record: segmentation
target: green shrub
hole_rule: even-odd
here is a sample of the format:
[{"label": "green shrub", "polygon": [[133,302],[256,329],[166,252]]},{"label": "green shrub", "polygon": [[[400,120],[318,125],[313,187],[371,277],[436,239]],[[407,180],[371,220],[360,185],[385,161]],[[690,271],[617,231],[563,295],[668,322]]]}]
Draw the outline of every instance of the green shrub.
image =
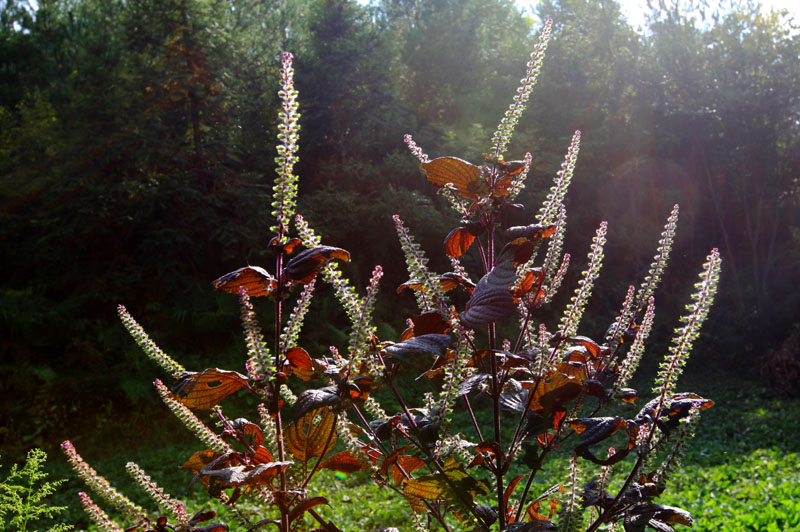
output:
[{"label": "green shrub", "polygon": [[[45,452],[40,449],[33,449],[28,452],[24,466],[20,469],[15,463],[4,480],[0,480],[0,530],[15,530],[21,532],[33,529],[32,525],[43,518],[52,519],[64,511],[66,507],[49,505],[44,499],[52,495],[65,480],[46,481],[48,474],[42,471],[47,456]],[[61,532],[73,529],[71,525],[63,524],[56,524],[47,529],[48,532]]]}]

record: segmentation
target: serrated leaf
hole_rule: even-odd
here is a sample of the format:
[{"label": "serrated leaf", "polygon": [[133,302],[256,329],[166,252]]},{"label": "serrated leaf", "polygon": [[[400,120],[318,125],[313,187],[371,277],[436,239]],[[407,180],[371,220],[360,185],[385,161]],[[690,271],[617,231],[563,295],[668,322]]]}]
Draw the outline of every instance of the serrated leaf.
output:
[{"label": "serrated leaf", "polygon": [[406,478],[403,472],[404,470],[406,474],[410,474],[426,466],[426,463],[421,459],[417,457],[408,455],[404,455],[402,456],[398,456],[392,465],[392,477],[396,484],[400,484]]},{"label": "serrated leaf", "polygon": [[249,388],[248,381],[244,375],[234,371],[222,370],[215,368],[211,368],[200,372],[187,372],[182,375],[170,390],[177,400],[187,407],[197,409],[209,409],[215,406],[224,398],[242,388]]},{"label": "serrated leaf", "polygon": [[183,469],[187,469],[196,474],[214,460],[216,453],[212,450],[197,451],[179,468]]},{"label": "serrated leaf", "polygon": [[458,396],[466,395],[472,392],[478,388],[484,381],[488,380],[491,376],[488,374],[478,373],[467,379],[462,382],[457,393]]},{"label": "serrated leaf", "polygon": [[625,420],[620,417],[597,417],[595,418],[581,418],[568,421],[567,424],[574,429],[577,433],[581,435],[581,445],[588,446],[601,441],[609,437],[622,428],[626,426]]},{"label": "serrated leaf", "polygon": [[241,465],[216,469],[212,469],[207,467],[199,471],[199,474],[204,481],[209,483],[209,490],[218,490],[236,486],[247,485],[264,484],[268,483],[277,476],[279,472],[285,469],[294,462],[289,461],[282,462],[272,462],[267,464],[249,465]]},{"label": "serrated leaf", "polygon": [[346,473],[350,473],[364,469],[365,469],[365,466],[359,458],[359,457],[350,451],[343,451],[332,456],[321,463],[319,467],[321,469],[328,469]]},{"label": "serrated leaf", "polygon": [[503,532],[551,532],[559,530],[554,523],[544,520],[535,520],[530,522],[519,522],[511,523]]},{"label": "serrated leaf", "polygon": [[221,523],[213,523],[215,524],[205,525],[201,527],[196,527],[190,528],[190,532],[228,532],[229,530],[228,525]]},{"label": "serrated leaf", "polygon": [[668,524],[681,524],[689,527],[693,526],[693,520],[689,512],[677,507],[651,503],[647,503],[636,506],[629,510],[629,515],[647,517],[649,520],[653,518]]},{"label": "serrated leaf", "polygon": [[557,408],[561,407],[579,395],[582,390],[582,385],[578,379],[571,378],[563,373],[555,372],[550,378],[541,382],[535,389],[530,405],[530,410],[534,411],[544,416],[549,414]]},{"label": "serrated leaf", "polygon": [[289,425],[285,430],[285,437],[287,449],[298,461],[305,462],[313,458],[323,456],[331,450],[336,440],[336,429],[335,425],[336,415],[327,407],[309,411]]},{"label": "serrated leaf", "polygon": [[244,441],[249,445],[255,447],[263,446],[264,442],[263,432],[260,427],[244,418],[238,418],[228,422],[229,427],[226,427],[225,431],[223,431],[223,437],[227,436],[236,437],[238,436],[243,437]]},{"label": "serrated leaf", "polygon": [[450,336],[443,334],[425,334],[427,335],[416,336],[401,342],[385,346],[382,350],[387,353],[395,360],[403,362],[409,362],[411,357],[423,353],[432,353],[439,356],[443,356],[450,344],[451,340]]},{"label": "serrated leaf", "polygon": [[477,237],[469,230],[465,227],[459,227],[452,230],[445,239],[444,244],[444,253],[450,257],[457,258],[461,257],[469,248]]},{"label": "serrated leaf", "polygon": [[453,502],[459,506],[472,505],[475,497],[489,493],[489,487],[485,482],[474,479],[463,467],[450,456],[445,463],[443,467],[444,474],[438,472],[433,474],[405,481],[403,485],[403,492],[414,510],[420,512],[425,511],[423,500],[427,501],[446,500]]},{"label": "serrated leaf", "polygon": [[318,409],[322,407],[338,405],[341,401],[336,386],[331,385],[320,389],[313,389],[302,392],[298,397],[293,407],[293,419],[297,420],[306,415],[309,411]]},{"label": "serrated leaf", "polygon": [[213,289],[235,294],[239,293],[240,289],[245,288],[249,297],[259,297],[266,296],[272,293],[277,286],[277,280],[264,269],[257,266],[246,266],[224,275],[212,282]]},{"label": "serrated leaf", "polygon": [[308,249],[299,253],[287,262],[284,268],[283,274],[285,278],[296,282],[300,284],[307,284],[315,277],[320,269],[330,260],[337,259],[349,262],[350,258],[350,254],[346,250],[339,248],[327,246],[320,246]]},{"label": "serrated leaf", "polygon": [[504,235],[510,242],[520,238],[523,238],[535,243],[545,238],[548,238],[554,234],[556,230],[557,225],[552,225],[530,224],[532,225],[510,227],[506,229]]},{"label": "serrated leaf", "polygon": [[412,318],[413,326],[408,328],[401,334],[400,339],[401,342],[416,336],[422,336],[428,334],[445,334],[451,330],[450,326],[443,320],[441,314],[437,311],[426,312]]},{"label": "serrated leaf", "polygon": [[515,314],[516,310],[513,296],[509,290],[516,280],[516,268],[513,263],[513,253],[502,253],[494,267],[477,284],[466,306],[466,310],[459,315],[460,322],[467,328],[475,329]]},{"label": "serrated leaf", "polygon": [[429,183],[440,188],[449,183],[454,185],[462,197],[476,200],[479,194],[487,194],[488,186],[481,177],[481,168],[459,158],[453,157],[440,157],[419,165],[426,174]]},{"label": "serrated leaf", "polygon": [[[473,290],[475,286],[470,280],[460,275],[453,272],[447,272],[436,277],[436,279],[443,291],[446,292],[460,286],[469,292]],[[425,289],[424,285],[421,281],[409,280],[398,287],[396,292],[400,293],[407,288],[414,290],[419,290],[424,291]]]},{"label": "serrated leaf", "polygon": [[301,502],[292,509],[289,514],[289,522],[291,523],[302,516],[303,513],[314,507],[325,504],[329,504],[328,499],[324,497],[318,496],[319,497],[314,497]]}]

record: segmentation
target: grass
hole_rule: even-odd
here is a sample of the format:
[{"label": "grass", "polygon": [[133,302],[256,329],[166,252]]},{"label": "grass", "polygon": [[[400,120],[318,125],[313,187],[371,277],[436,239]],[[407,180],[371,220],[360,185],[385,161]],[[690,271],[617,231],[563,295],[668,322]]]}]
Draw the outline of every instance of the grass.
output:
[{"label": "grass", "polygon": [[[715,407],[703,413],[693,442],[684,457],[681,469],[671,477],[666,492],[655,502],[683,507],[691,512],[695,519],[694,530],[731,532],[800,530],[800,441],[797,437],[797,423],[800,418],[800,399],[777,398],[770,389],[751,383],[742,383],[730,377],[712,379],[689,376],[681,386],[681,390],[692,390],[717,401]],[[188,488],[189,474],[177,467],[202,445],[189,442],[169,444],[176,428],[170,425],[146,436],[138,447],[132,439],[130,449],[94,457],[87,447],[77,450],[102,474],[139,504],[146,504],[148,499],[126,474],[124,468],[125,462],[136,461],[160,485],[187,503],[190,511],[197,511],[209,502],[200,484]],[[331,505],[317,508],[320,513],[346,531],[395,526],[403,530],[410,529],[411,517],[408,505],[388,489],[378,489],[362,472],[338,478],[326,470],[316,477],[309,493],[327,497]],[[92,529],[77,503],[76,491],[86,489],[71,473],[61,457],[53,451],[48,466],[52,478],[69,478],[51,503],[69,506],[69,521],[76,525],[76,530]],[[563,480],[568,448],[552,459],[537,479],[533,494]],[[227,509],[214,505],[221,520],[230,520],[232,530],[244,530]]]}]

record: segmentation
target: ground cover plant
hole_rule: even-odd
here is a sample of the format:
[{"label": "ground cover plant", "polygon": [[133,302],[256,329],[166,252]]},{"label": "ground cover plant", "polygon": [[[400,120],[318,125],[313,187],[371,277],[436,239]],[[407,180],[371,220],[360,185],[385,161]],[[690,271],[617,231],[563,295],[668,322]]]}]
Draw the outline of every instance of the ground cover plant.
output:
[{"label": "ground cover plant", "polygon": [[[53,505],[49,499],[66,480],[47,481],[48,473],[43,469],[47,456],[45,452],[40,449],[32,449],[27,454],[26,461],[22,468],[15,464],[7,474],[0,478],[0,529],[5,530],[13,530],[21,532],[32,529],[32,525],[40,525],[43,519],[52,519],[65,511],[67,506]],[[61,523],[48,527],[46,532],[63,532],[73,529],[71,525]]]},{"label": "ground cover plant", "polygon": [[[233,529],[342,530],[324,508],[332,502],[313,480],[322,470],[369,474],[376,484],[409,504],[410,524],[419,530],[588,530],[621,526],[627,531],[670,530],[677,524],[691,526],[693,517],[683,508],[656,503],[687,447],[698,415],[715,403],[694,393],[678,392],[677,383],[716,293],[722,259],[715,248],[708,254],[681,322],[659,367],[652,389],[640,408],[628,408],[640,395],[628,386],[644,353],[655,314],[654,294],[668,261],[677,224],[678,205],[669,214],[647,276],[620,297],[621,310],[603,335],[594,339],[577,333],[601,266],[608,223],[600,222],[575,290],[555,324],[543,320],[567,273],[572,258],[562,250],[567,215],[564,200],[580,149],[580,132],[575,133],[560,171],[533,224],[513,225],[516,198],[523,186],[532,157],[508,161],[504,155],[538,76],[550,36],[551,22],[546,23],[516,94],[479,165],[449,155],[430,159],[409,135],[405,141],[429,180],[462,216],[462,223],[445,236],[444,250],[454,271],[436,275],[400,216],[393,217],[411,279],[396,289],[402,298],[413,292],[420,313],[406,319],[407,329],[396,339],[378,338],[371,318],[383,269],[377,265],[362,297],[355,291],[336,263],[350,261],[349,251],[325,245],[301,216],[296,214],[298,115],[291,54],[283,54],[277,176],[273,192],[273,226],[269,248],[275,255],[274,267],[246,266],[217,278],[212,287],[239,296],[249,357],[239,371],[217,368],[189,371],[158,348],[123,306],[118,307],[122,322],[143,350],[174,379],[169,387],[159,379],[154,384],[165,404],[205,445],[182,462],[192,481],[231,508],[237,524],[221,521],[203,506],[193,508],[165,492],[133,461],[125,468],[159,508],[156,514],[139,506],[95,472],[67,440],[61,445],[71,465],[92,490],[125,519],[125,524],[146,530],[219,531]],[[318,278],[330,282],[352,325],[347,348],[331,346],[329,354],[312,356],[298,344]],[[226,414],[219,403],[238,391],[259,398],[256,422]],[[104,530],[123,529],[83,491],[80,500],[93,521]],[[252,297],[272,300],[272,335],[268,344],[257,320]],[[412,398],[405,383],[414,378],[430,380],[433,391]],[[552,471],[547,460],[559,448],[572,450],[561,471]],[[210,410],[219,430],[212,429],[193,412]],[[470,420],[465,430],[456,430],[453,421],[457,409]],[[534,482],[547,474],[545,490]],[[294,307],[286,312],[294,291]]]}]

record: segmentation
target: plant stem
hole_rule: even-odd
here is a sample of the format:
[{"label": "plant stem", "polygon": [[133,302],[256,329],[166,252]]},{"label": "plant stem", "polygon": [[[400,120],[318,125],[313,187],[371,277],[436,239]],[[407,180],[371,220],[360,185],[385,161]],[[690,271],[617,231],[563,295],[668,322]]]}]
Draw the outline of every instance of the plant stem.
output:
[{"label": "plant stem", "polygon": [[[283,252],[279,252],[276,259],[276,269],[277,287],[274,294],[275,310],[274,342],[275,348],[275,367],[277,372],[282,366],[282,355],[280,343],[280,336],[282,317],[282,307],[283,289],[281,285],[283,262]],[[279,398],[280,394],[280,384],[273,379],[272,384],[273,400],[277,406],[275,421],[276,429],[276,439],[278,450],[278,461],[285,462],[285,453],[281,411]],[[286,475],[284,470],[280,469],[279,473],[280,499],[279,507],[281,511],[281,532],[290,532],[289,516],[282,500],[287,489]]]}]

